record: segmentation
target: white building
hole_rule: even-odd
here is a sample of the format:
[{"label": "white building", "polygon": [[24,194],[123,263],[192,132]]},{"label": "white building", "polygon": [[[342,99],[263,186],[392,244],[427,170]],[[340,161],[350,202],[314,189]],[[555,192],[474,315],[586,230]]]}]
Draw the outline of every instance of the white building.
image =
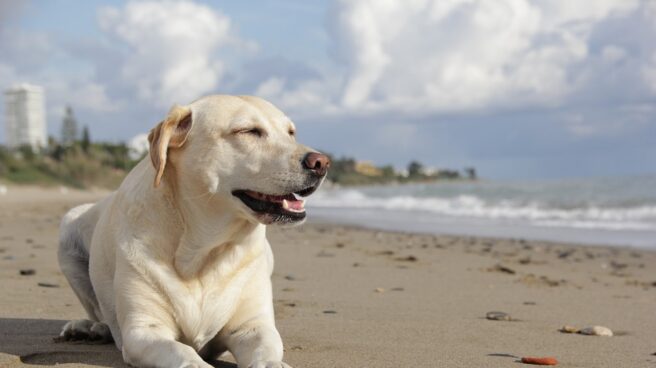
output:
[{"label": "white building", "polygon": [[46,132],[44,92],[42,87],[28,84],[17,84],[5,91],[5,115],[6,145],[10,148],[16,148],[24,145],[28,145],[37,150],[46,146]]}]

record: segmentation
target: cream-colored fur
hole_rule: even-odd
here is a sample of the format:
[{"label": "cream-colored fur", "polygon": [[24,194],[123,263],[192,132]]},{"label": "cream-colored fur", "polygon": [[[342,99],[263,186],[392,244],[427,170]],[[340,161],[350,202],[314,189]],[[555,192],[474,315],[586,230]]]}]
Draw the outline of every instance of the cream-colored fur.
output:
[{"label": "cream-colored fur", "polygon": [[61,267],[88,314],[88,320],[71,321],[64,328],[62,336],[86,335],[104,339],[113,338],[127,363],[140,367],[211,367],[202,358],[211,359],[228,350],[234,355],[240,367],[289,367],[282,362],[283,348],[274,320],[270,277],[273,269],[273,256],[265,234],[265,224],[283,221],[278,218],[256,214],[231,193],[235,190],[243,189],[278,195],[299,191],[310,186],[318,186],[323,178],[311,175],[301,162],[310,149],[295,142],[293,123],[281,112],[265,100],[244,96],[207,96],[187,106],[176,106],[150,134],[151,153],[131,171],[118,190],[99,203],[75,207],[62,220],[59,257]]}]

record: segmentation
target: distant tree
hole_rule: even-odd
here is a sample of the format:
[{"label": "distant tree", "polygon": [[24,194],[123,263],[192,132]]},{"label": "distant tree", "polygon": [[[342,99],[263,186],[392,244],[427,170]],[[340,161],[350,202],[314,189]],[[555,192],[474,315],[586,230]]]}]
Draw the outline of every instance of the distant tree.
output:
[{"label": "distant tree", "polygon": [[382,174],[381,176],[386,179],[392,179],[396,178],[397,174],[393,166],[389,165],[388,165],[381,167]]},{"label": "distant tree", "polygon": [[81,143],[82,150],[87,154],[91,143],[90,135],[88,125],[84,125],[82,132]]},{"label": "distant tree", "polygon": [[456,170],[451,170],[445,169],[439,171],[436,176],[437,179],[459,179],[460,177],[460,173]]},{"label": "distant tree", "polygon": [[423,165],[417,161],[413,161],[409,163],[408,168],[408,177],[413,178],[423,176]]},{"label": "distant tree", "polygon": [[32,146],[31,146],[27,144],[23,144],[25,145],[21,145],[18,149],[18,153],[21,158],[27,162],[31,162],[35,160],[36,156],[36,154]]},{"label": "distant tree", "polygon": [[59,162],[63,160],[66,153],[66,149],[62,146],[59,144],[55,144],[50,150],[50,157],[55,160]]},{"label": "distant tree", "polygon": [[66,106],[65,115],[63,119],[62,125],[61,140],[62,145],[66,146],[70,146],[74,144],[77,138],[77,122],[74,116],[72,108],[70,106]]},{"label": "distant tree", "polygon": [[465,168],[465,171],[466,175],[469,180],[477,180],[477,176],[476,169],[472,167],[467,167],[469,168]]}]

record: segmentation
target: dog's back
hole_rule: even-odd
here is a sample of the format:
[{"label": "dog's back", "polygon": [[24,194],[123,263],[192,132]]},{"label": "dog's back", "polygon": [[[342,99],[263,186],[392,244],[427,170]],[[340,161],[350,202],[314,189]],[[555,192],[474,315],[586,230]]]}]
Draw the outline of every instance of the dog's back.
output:
[{"label": "dog's back", "polygon": [[70,210],[64,215],[60,227],[60,234],[58,254],[58,258],[61,269],[87,312],[91,321],[98,321],[99,317],[96,297],[89,277],[89,252],[93,233],[105,203],[109,200],[111,196],[99,202],[80,205]]}]

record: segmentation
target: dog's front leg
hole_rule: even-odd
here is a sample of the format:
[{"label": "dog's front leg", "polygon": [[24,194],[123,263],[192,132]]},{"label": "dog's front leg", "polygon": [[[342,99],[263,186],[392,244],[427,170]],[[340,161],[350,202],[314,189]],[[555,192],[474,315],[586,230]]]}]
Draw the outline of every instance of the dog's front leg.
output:
[{"label": "dog's front leg", "polygon": [[283,353],[283,347],[281,337],[276,329],[272,318],[254,318],[239,326],[223,333],[222,340],[225,345],[235,358],[238,364],[239,368],[292,368],[282,361]]},{"label": "dog's front leg", "polygon": [[170,310],[166,309],[166,303],[162,294],[155,292],[136,275],[123,268],[117,267],[117,273],[118,277],[116,283],[117,319],[122,339],[122,352],[125,362],[136,367],[177,368],[211,368],[212,366],[206,363],[192,347],[180,342],[180,332],[175,319]]},{"label": "dog's front leg", "polygon": [[150,323],[142,327],[129,327],[122,331],[123,341],[123,346],[122,351],[125,362],[133,366],[138,367],[177,368],[212,368],[212,366],[204,361],[193,348],[175,340],[175,336],[168,328],[160,326],[156,323]]}]

